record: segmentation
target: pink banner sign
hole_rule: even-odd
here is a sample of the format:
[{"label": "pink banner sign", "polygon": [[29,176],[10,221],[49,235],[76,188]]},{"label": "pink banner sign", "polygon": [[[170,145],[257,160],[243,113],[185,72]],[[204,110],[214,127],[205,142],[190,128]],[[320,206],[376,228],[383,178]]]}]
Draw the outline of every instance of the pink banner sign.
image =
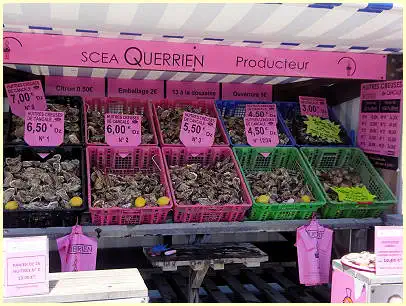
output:
[{"label": "pink banner sign", "polygon": [[367,298],[366,285],[346,273],[339,270],[334,269],[332,276],[331,302],[332,303],[367,303]]},{"label": "pink banner sign", "polygon": [[46,101],[44,94],[41,83],[38,79],[33,81],[28,81],[15,83],[11,83],[5,84],[6,91],[10,107],[12,113],[20,117],[25,117],[25,112],[28,110],[47,110]]},{"label": "pink banner sign", "polygon": [[77,77],[61,76],[45,76],[45,91],[47,95],[77,96],[96,97],[105,97],[105,79],[103,78]]},{"label": "pink banner sign", "polygon": [[222,100],[230,100],[251,101],[272,101],[272,85],[260,84],[252,84],[222,83]]},{"label": "pink banner sign", "polygon": [[277,122],[277,114],[276,105],[274,104],[246,104],[245,111],[245,117],[254,117],[269,118],[269,117],[276,122]]},{"label": "pink banner sign", "polygon": [[4,297],[11,297],[31,295],[48,294],[49,290],[48,271],[49,273],[49,253],[48,238],[45,236],[36,236],[32,237],[4,238],[3,243],[4,277]]},{"label": "pink banner sign", "polygon": [[299,99],[301,114],[303,116],[309,115],[310,116],[315,116],[323,118],[329,118],[327,103],[325,98],[316,97],[300,96],[299,95]]},{"label": "pink banner sign", "polygon": [[386,55],[378,54],[310,51],[217,45],[155,41],[102,38],[74,36],[5,32],[3,42],[8,44],[10,50],[4,58],[4,63],[21,64],[51,65],[73,67],[111,68],[209,73],[263,75],[303,77],[386,80]]},{"label": "pink banner sign", "polygon": [[215,100],[219,98],[219,83],[190,82],[186,82],[168,81],[166,91],[167,99],[172,100],[184,100],[211,99]]},{"label": "pink banner sign", "polygon": [[216,126],[216,118],[211,117],[193,113],[189,112],[184,112],[182,121],[181,125],[180,138],[181,142],[187,147],[211,147],[214,142]]},{"label": "pink banner sign", "polygon": [[111,146],[129,146],[133,147],[137,146],[141,144],[141,126],[142,116],[138,115],[124,115],[120,114],[106,113],[105,116],[105,135],[106,143]]},{"label": "pink banner sign", "polygon": [[38,111],[27,111],[26,113],[25,122],[24,139],[27,144],[31,146],[44,146],[51,147],[58,146],[62,144],[64,139],[64,112]]},{"label": "pink banner sign", "polygon": [[108,97],[120,97],[142,99],[154,99],[159,100],[164,98],[164,81],[146,80],[119,79],[118,79],[108,79]]},{"label": "pink banner sign", "polygon": [[367,153],[377,154],[385,156],[398,157],[400,153],[401,137],[402,105],[402,89],[403,83],[400,79],[399,81],[393,81],[373,83],[362,84],[361,91],[361,102],[359,118],[359,124],[357,142],[358,146]]},{"label": "pink banner sign", "polygon": [[244,117],[245,129],[248,144],[254,147],[276,147],[279,143],[279,139],[277,127],[277,121],[274,119],[269,117],[265,118],[257,117]]},{"label": "pink banner sign", "polygon": [[375,226],[375,244],[376,266],[376,275],[403,275],[403,226]]}]

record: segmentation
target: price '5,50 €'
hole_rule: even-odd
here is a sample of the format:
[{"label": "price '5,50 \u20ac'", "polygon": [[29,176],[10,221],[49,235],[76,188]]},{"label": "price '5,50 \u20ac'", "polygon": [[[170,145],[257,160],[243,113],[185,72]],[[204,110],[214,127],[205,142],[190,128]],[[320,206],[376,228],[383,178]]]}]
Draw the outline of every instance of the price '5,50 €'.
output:
[{"label": "price '5,50 \u20ac'", "polygon": [[184,112],[179,137],[182,142],[185,146],[193,147],[194,146],[209,147],[213,145],[214,140],[215,136],[216,124],[216,119],[212,117],[202,115],[188,112]]}]

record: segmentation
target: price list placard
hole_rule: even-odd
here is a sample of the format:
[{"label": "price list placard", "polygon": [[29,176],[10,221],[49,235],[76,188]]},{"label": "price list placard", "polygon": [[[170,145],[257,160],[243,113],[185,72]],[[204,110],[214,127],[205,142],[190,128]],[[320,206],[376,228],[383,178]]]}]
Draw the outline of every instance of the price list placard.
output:
[{"label": "price list placard", "polygon": [[358,146],[366,153],[368,154],[372,162],[379,168],[397,169],[397,157],[399,157],[400,151],[401,128],[402,114],[402,81],[389,81],[387,82],[380,82],[376,83],[362,84],[361,91],[361,101],[357,142]]},{"label": "price list placard", "polygon": [[105,113],[105,135],[106,143],[111,146],[130,146],[134,147],[140,145],[142,140],[141,135],[141,126],[142,116],[138,115],[128,115],[109,113]]},{"label": "price list placard", "polygon": [[48,147],[58,146],[62,144],[64,139],[64,112],[38,111],[26,111],[25,122],[24,139],[27,144],[31,146],[50,146]]},{"label": "price list placard", "polygon": [[216,127],[216,118],[184,111],[181,125],[181,129],[179,137],[181,141],[185,146],[190,147],[211,147],[214,142]]}]

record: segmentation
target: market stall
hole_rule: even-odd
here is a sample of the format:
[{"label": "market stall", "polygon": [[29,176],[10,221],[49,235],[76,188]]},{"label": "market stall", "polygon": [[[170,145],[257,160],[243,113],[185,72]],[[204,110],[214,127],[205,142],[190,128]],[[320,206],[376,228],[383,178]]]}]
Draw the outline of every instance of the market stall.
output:
[{"label": "market stall", "polygon": [[[160,244],[170,245],[220,243],[237,243],[283,239],[294,242],[294,233],[317,217],[318,226],[334,231],[333,259],[352,252],[373,251],[372,230],[402,216],[400,167],[402,119],[402,9],[391,4],[215,4],[34,4],[10,4],[5,7],[3,31],[6,108],[7,127],[4,131],[4,237],[48,236],[50,250],[59,250],[57,240],[71,233],[73,226],[81,226],[80,234],[96,239],[99,248],[139,246],[148,249]],[[196,301],[206,270],[196,286],[190,288],[189,301]]]}]

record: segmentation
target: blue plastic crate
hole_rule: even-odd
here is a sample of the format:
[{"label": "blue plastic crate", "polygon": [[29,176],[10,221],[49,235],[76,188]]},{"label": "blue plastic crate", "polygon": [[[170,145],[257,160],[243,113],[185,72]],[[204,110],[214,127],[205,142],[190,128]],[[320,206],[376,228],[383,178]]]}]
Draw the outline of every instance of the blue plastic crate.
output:
[{"label": "blue plastic crate", "polygon": [[[268,101],[253,102],[249,101],[224,100],[216,100],[216,107],[219,114],[220,120],[226,132],[227,137],[232,147],[247,147],[251,145],[245,144],[234,144],[228,132],[227,127],[224,120],[224,116],[243,117],[245,116],[245,106],[248,104],[275,104],[275,103]],[[279,130],[286,134],[289,139],[289,143],[285,145],[277,145],[283,147],[294,147],[296,144],[294,139],[286,125],[283,118],[277,110],[278,122],[278,130]]]},{"label": "blue plastic crate", "polygon": [[315,146],[324,147],[354,147],[354,142],[349,133],[341,123],[334,111],[329,105],[328,107],[329,119],[339,124],[341,128],[344,132],[345,136],[347,139],[348,144],[333,144],[325,145],[319,144],[315,145],[307,144],[301,144],[296,139],[292,131],[288,127],[285,121],[292,111],[294,113],[300,110],[300,104],[297,102],[290,102],[276,101],[275,103],[277,106],[278,112],[284,120],[285,127],[286,126],[295,142],[296,146],[301,147],[317,147]]}]

